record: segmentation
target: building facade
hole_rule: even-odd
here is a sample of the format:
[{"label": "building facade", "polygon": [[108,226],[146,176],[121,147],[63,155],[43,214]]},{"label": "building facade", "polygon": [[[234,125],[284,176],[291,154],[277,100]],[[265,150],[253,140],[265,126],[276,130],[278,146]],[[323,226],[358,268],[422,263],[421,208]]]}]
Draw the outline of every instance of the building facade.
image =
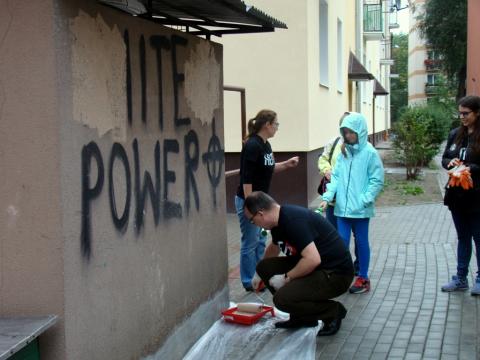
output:
[{"label": "building facade", "polygon": [[425,0],[412,0],[410,6],[410,19],[408,45],[408,104],[411,105],[425,103],[429,97],[436,95],[438,87],[441,81],[442,74],[440,68],[441,60],[437,53],[428,44],[427,40],[421,37],[419,28],[420,18],[425,10]]},{"label": "building facade", "polygon": [[[289,29],[261,35],[248,39],[243,35],[221,39],[224,49],[224,84],[245,89],[246,119],[253,118],[260,109],[268,108],[277,112],[280,125],[279,130],[271,142],[277,163],[293,155],[301,156],[298,168],[274,176],[271,191],[272,195],[281,201],[300,204],[305,206],[315,199],[319,178],[317,166],[317,159],[325,144],[339,135],[338,121],[345,111],[360,111],[368,118],[370,134],[382,135],[389,127],[389,108],[388,95],[374,99],[373,92],[374,81],[358,81],[349,79],[348,67],[351,52],[388,91],[389,85],[389,17],[390,1],[335,0],[297,1],[294,5],[286,0],[271,1],[256,0],[251,3],[266,10],[269,14],[286,22]],[[227,90],[224,95],[225,103],[225,134],[226,170],[239,168],[239,155],[242,145],[242,125],[240,95]],[[228,210],[233,211],[233,199],[239,179],[237,175],[226,179]]]}]

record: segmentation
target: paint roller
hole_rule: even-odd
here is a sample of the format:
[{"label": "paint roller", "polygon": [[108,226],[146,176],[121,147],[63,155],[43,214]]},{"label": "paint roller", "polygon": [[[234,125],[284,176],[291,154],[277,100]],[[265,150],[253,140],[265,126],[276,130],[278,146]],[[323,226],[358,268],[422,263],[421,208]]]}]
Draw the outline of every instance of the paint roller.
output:
[{"label": "paint roller", "polygon": [[235,312],[236,314],[243,315],[257,314],[263,311],[263,304],[255,303],[238,303],[237,305],[237,309]]}]

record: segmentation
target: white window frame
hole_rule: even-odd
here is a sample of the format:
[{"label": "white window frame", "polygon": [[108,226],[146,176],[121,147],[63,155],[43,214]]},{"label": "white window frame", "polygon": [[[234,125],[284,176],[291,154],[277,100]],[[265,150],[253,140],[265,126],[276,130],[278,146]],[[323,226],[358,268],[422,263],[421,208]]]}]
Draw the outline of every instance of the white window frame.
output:
[{"label": "white window frame", "polygon": [[340,18],[337,18],[337,89],[340,93],[344,91],[344,78],[343,55],[343,23]]},{"label": "white window frame", "polygon": [[328,31],[329,26],[328,22],[329,16],[329,7],[328,0],[319,0],[319,81],[322,86],[329,87],[329,47],[328,40],[329,36]]}]

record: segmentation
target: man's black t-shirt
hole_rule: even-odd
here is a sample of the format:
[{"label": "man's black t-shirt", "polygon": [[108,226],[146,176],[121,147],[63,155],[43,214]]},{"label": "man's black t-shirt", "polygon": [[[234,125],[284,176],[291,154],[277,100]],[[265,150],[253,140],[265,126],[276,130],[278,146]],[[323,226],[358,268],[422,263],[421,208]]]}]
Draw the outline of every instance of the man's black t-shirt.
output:
[{"label": "man's black t-shirt", "polygon": [[342,274],[353,274],[354,270],[351,255],[345,244],[333,226],[324,217],[305,208],[293,205],[285,205],[280,208],[278,225],[271,230],[272,238],[273,243],[279,246],[283,253],[289,256],[301,257],[301,253],[306,246],[313,242],[315,243],[321,258],[321,263],[317,269],[321,269],[332,270],[337,273]]},{"label": "man's black t-shirt", "polygon": [[252,184],[252,191],[261,191],[268,193],[272,176],[275,166],[275,161],[273,156],[272,149],[268,141],[264,142],[260,136],[256,135],[252,135],[243,146],[241,154],[240,177],[240,184],[237,190],[237,195],[244,200],[243,184]]}]

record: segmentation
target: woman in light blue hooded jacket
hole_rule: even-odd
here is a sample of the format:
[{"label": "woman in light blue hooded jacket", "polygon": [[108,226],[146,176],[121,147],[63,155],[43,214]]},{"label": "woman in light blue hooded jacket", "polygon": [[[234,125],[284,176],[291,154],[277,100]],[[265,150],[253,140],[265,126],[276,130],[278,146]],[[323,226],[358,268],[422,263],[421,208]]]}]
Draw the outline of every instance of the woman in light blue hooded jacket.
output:
[{"label": "woman in light blue hooded jacket", "polygon": [[351,113],[344,118],[340,128],[340,132],[344,140],[341,153],[338,158],[332,173],[331,181],[327,186],[327,190],[322,196],[322,202],[320,206],[325,209],[336,195],[334,213],[337,217],[338,232],[349,247],[351,232],[353,228],[358,249],[359,263],[359,275],[350,289],[350,293],[361,293],[370,290],[370,281],[368,277],[368,270],[370,258],[370,251],[368,237],[369,219],[374,216],[374,205],[375,199],[383,187],[384,179],[384,171],[381,159],[377,151],[367,140],[368,134],[366,120],[362,114],[356,113]]}]

